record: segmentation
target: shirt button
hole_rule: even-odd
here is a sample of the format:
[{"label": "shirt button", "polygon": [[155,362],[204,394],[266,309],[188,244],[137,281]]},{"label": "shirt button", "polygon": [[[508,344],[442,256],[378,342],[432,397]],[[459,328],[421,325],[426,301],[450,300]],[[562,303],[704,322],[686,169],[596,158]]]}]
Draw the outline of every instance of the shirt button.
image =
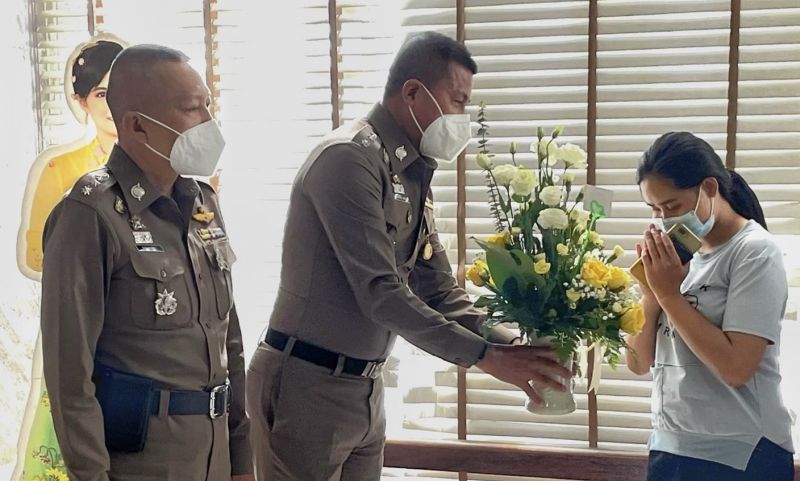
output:
[{"label": "shirt button", "polygon": [[163,268],[160,273],[162,278],[166,278],[167,276],[167,274],[165,270]]}]

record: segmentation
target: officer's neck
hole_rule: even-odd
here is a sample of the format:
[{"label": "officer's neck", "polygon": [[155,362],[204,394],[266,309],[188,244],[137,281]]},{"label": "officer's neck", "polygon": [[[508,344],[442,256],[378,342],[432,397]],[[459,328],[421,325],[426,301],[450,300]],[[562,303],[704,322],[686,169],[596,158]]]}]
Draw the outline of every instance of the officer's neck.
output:
[{"label": "officer's neck", "polygon": [[178,175],[168,162],[161,158],[154,155],[149,155],[143,154],[132,159],[139,167],[149,182],[154,187],[162,194],[168,197],[172,195],[173,189]]},{"label": "officer's neck", "polygon": [[410,114],[408,107],[400,96],[396,96],[385,98],[381,103],[405,133],[406,136],[416,149],[419,150],[422,135]]},{"label": "officer's neck", "polygon": [[145,175],[150,183],[162,194],[168,197],[172,195],[173,189],[179,174],[170,168],[167,169],[163,169],[147,171],[147,170],[144,171]]}]

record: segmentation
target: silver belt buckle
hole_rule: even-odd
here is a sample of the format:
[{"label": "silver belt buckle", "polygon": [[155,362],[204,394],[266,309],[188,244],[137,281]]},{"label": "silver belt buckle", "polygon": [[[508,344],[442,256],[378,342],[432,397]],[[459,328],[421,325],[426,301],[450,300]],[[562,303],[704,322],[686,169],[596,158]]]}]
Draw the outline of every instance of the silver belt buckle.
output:
[{"label": "silver belt buckle", "polygon": [[380,375],[382,371],[385,361],[375,361],[373,362],[368,362],[361,374],[361,376],[373,379],[377,379]]},{"label": "silver belt buckle", "polygon": [[210,392],[209,397],[209,415],[211,419],[215,419],[224,416],[227,412],[227,401],[220,412],[217,412],[216,408],[216,404],[217,396],[221,394],[223,396],[227,395],[230,387],[229,381],[225,384],[214,387]]}]

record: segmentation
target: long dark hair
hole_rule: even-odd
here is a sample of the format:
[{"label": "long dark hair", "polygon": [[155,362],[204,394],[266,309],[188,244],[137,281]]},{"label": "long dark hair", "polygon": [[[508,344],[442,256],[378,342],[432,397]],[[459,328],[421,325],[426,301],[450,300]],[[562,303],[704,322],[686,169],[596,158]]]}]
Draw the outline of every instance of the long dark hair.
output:
[{"label": "long dark hair", "polygon": [[762,208],[756,195],[739,173],[727,169],[711,145],[702,139],[688,132],[670,132],[659,137],[643,155],[637,170],[637,184],[649,176],[657,176],[669,180],[680,189],[694,188],[700,185],[704,179],[712,177],[717,180],[721,194],[738,214],[747,219],[753,219],[766,229],[767,225]]}]

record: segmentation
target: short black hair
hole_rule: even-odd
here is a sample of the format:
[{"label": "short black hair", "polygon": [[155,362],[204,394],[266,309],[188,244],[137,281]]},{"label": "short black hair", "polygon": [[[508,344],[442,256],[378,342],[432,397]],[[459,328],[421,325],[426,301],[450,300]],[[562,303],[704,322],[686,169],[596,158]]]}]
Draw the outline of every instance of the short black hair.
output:
[{"label": "short black hair", "polygon": [[178,62],[183,63],[188,62],[189,57],[181,51],[164,46],[158,45],[143,44],[129,47],[123,50],[116,58],[112,66],[109,82],[109,86],[106,99],[112,114],[115,119],[143,100],[135,95],[129,95],[128,89],[144,86],[153,79],[152,71],[160,64],[166,62]]},{"label": "short black hair", "polygon": [[82,50],[71,67],[72,71],[72,78],[73,92],[83,99],[87,98],[91,91],[98,86],[110,69],[114,60],[123,49],[121,45],[115,42],[109,41],[98,41],[98,42]]},{"label": "short black hair", "polygon": [[461,43],[452,38],[442,34],[428,31],[412,35],[408,38],[400,49],[390,68],[387,82],[384,93],[384,99],[391,97],[399,92],[406,81],[410,79],[417,79],[430,89],[439,81],[449,75],[450,62],[454,62],[465,67],[474,75],[479,71],[477,65],[468,49]]}]

